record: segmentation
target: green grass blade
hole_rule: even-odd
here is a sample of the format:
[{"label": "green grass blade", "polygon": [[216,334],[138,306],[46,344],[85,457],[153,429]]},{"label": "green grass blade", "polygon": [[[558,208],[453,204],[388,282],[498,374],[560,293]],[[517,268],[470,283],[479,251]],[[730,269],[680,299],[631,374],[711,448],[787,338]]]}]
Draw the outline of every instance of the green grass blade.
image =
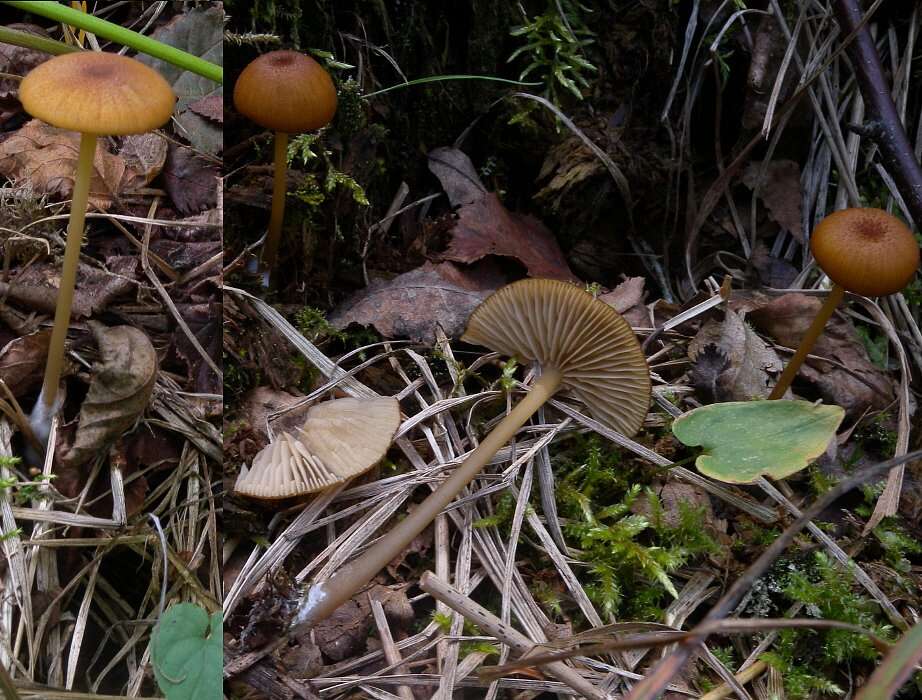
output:
[{"label": "green grass blade", "polygon": [[922,621],[908,630],[881,662],[856,697],[856,700],[888,700],[893,697],[914,671],[915,667],[922,662]]},{"label": "green grass blade", "polygon": [[45,52],[54,55],[58,55],[78,51],[78,47],[73,46],[54,40],[21,31],[0,26],[0,43],[4,43]]}]

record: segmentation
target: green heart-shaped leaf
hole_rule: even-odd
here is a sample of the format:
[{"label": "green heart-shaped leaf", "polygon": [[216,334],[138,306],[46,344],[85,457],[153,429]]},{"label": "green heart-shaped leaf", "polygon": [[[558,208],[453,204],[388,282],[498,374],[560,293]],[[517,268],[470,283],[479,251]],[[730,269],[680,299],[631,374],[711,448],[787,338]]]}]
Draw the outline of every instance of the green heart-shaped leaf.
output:
[{"label": "green heart-shaped leaf", "polygon": [[199,606],[189,603],[180,603],[168,609],[157,623],[152,636],[151,653],[156,681],[168,700],[219,700],[222,696],[222,671],[223,659],[221,614],[216,612],[209,617],[207,612]]},{"label": "green heart-shaped leaf", "polygon": [[687,412],[673,422],[673,432],[680,441],[689,446],[701,446],[704,452],[696,459],[696,466],[701,473],[724,482],[737,483],[750,483],[763,475],[779,480],[802,469],[825,450],[845,415],[842,407],[813,404],[805,401],[775,400],[771,401],[729,402],[709,405]]}]

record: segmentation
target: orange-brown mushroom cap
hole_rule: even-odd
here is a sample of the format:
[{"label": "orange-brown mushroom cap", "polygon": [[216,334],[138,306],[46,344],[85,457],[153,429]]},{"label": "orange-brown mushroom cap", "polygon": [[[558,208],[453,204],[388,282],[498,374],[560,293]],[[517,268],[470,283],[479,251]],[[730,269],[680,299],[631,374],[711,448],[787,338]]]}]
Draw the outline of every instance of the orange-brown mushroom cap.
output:
[{"label": "orange-brown mushroom cap", "polygon": [[868,296],[880,296],[892,294],[901,290],[909,283],[919,266],[920,259],[919,248],[912,233],[901,220],[882,210],[871,208],[852,208],[835,212],[824,218],[815,229],[811,238],[811,252],[819,265],[832,281],[849,291]]},{"label": "orange-brown mushroom cap", "polygon": [[399,404],[394,398],[360,400],[353,398],[336,399],[318,404],[309,409],[304,425],[295,434],[284,433],[257,454],[249,468],[243,467],[235,484],[235,492],[250,497],[269,500],[288,498],[316,492],[342,482],[368,470],[384,457],[400,423]]},{"label": "orange-brown mushroom cap", "polygon": [[134,59],[110,53],[87,51],[59,55],[41,64],[27,74],[20,84],[19,98],[24,108],[30,115],[59,128],[97,135],[122,135],[148,132],[161,126],[169,120],[175,104],[175,95],[166,80],[153,69]]},{"label": "orange-brown mushroom cap", "polygon": [[236,109],[242,114],[260,125],[278,132],[297,133],[319,129],[329,123],[335,114],[337,103],[336,89],[329,74],[311,57],[295,51],[281,50],[262,55],[246,66],[235,84],[233,98]]},{"label": "orange-brown mushroom cap", "polygon": [[629,436],[640,429],[649,407],[651,391],[649,369],[637,339],[630,326],[613,308],[576,286],[563,282],[544,279],[526,279],[503,287],[485,300],[472,314],[462,340],[484,346],[509,356],[556,368],[562,372],[562,387],[585,404],[594,418],[608,427]]}]

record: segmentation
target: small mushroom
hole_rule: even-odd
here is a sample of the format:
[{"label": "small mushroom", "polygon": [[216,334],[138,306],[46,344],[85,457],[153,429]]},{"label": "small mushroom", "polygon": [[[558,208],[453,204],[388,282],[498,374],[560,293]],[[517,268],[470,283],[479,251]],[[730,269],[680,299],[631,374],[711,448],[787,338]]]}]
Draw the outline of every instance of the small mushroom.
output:
[{"label": "small mushroom", "polygon": [[262,55],[246,66],[236,82],[233,95],[235,107],[242,114],[258,124],[275,131],[273,196],[268,232],[262,253],[263,285],[268,286],[270,276],[276,263],[285,206],[288,135],[320,129],[331,121],[336,111],[337,101],[336,89],[329,74],[310,56],[292,50],[279,50]]},{"label": "small mushroom", "polygon": [[899,292],[909,283],[919,266],[920,257],[919,248],[912,233],[899,219],[880,209],[868,208],[852,208],[835,212],[824,218],[815,229],[811,238],[811,251],[818,265],[832,281],[833,285],[823,304],[778,380],[769,397],[774,400],[783,397],[804,361],[847,291],[867,296],[883,296]]},{"label": "small mushroom", "polygon": [[257,454],[250,468],[243,468],[235,484],[235,493],[259,499],[272,500],[294,497],[316,492],[347,480],[368,470],[384,457],[400,424],[399,404],[395,399],[387,397],[367,400],[348,398],[336,399],[312,406],[308,411],[305,422],[296,434],[284,433]]},{"label": "small mushroom", "polygon": [[489,297],[473,312],[462,340],[480,344],[506,355],[533,362],[541,374],[523,399],[512,409],[438,488],[382,538],[326,581],[313,585],[295,617],[295,626],[316,624],[353,596],[433,521],[542,405],[559,390],[565,390],[583,402],[596,420],[614,430],[631,436],[640,428],[648,411],[651,391],[649,372],[643,353],[629,324],[612,308],[574,285],[552,280],[528,279],[506,286]]},{"label": "small mushroom", "polygon": [[37,66],[20,83],[19,98],[25,110],[31,115],[56,127],[79,132],[81,136],[66,245],[54,322],[41,394],[30,417],[33,430],[43,445],[47,440],[51,420],[58,407],[57,396],[71,311],[97,136],[143,133],[162,126],[171,116],[175,101],[172,89],[157,72],[136,60],[115,54],[88,51],[59,55]]}]

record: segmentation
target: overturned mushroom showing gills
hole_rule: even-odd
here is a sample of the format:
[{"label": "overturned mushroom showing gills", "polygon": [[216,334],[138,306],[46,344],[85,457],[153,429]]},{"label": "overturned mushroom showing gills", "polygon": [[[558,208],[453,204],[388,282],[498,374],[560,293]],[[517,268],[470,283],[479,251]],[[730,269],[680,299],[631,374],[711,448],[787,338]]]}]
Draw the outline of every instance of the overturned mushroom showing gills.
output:
[{"label": "overturned mushroom showing gills", "polygon": [[810,241],[811,251],[818,265],[833,282],[832,288],[769,396],[772,400],[782,398],[835,310],[843,299],[846,291],[868,296],[884,296],[899,292],[910,282],[919,266],[920,257],[919,248],[912,233],[902,221],[883,210],[871,208],[852,208],[835,212],[824,218],[815,229]]},{"label": "overturned mushroom showing gills", "polygon": [[325,581],[311,586],[293,622],[294,626],[311,626],[324,619],[361,589],[444,509],[543,404],[562,388],[582,401],[596,420],[625,435],[633,435],[641,426],[648,410],[651,391],[648,366],[632,329],[616,311],[578,287],[559,281],[531,279],[510,284],[490,296],[473,312],[462,340],[484,346],[535,364],[541,374],[527,394],[433,493],[376,543]]},{"label": "overturned mushroom showing gills", "polygon": [[348,398],[337,399],[318,404],[309,409],[304,425],[294,434],[285,432],[256,455],[250,468],[243,467],[235,485],[235,492],[254,498],[270,500],[288,498],[316,492],[345,481],[366,471],[383,458],[392,441],[400,422],[399,404],[395,399],[386,397],[367,400]]},{"label": "overturned mushroom showing gills", "polygon": [[62,269],[54,322],[42,390],[30,419],[33,429],[41,442],[47,441],[51,420],[58,407],[56,402],[71,311],[97,136],[143,133],[161,126],[170,119],[176,98],[169,85],[156,71],[133,59],[115,54],[88,51],[60,55],[39,65],[24,78],[20,86],[19,99],[29,114],[53,126],[81,133],[64,260]]},{"label": "overturned mushroom showing gills", "polygon": [[262,254],[264,286],[268,286],[270,276],[276,264],[285,207],[288,135],[320,129],[332,120],[337,106],[336,90],[330,75],[311,57],[295,51],[279,50],[262,55],[246,66],[236,82],[233,97],[236,109],[254,122],[275,132],[273,193],[269,227]]}]

